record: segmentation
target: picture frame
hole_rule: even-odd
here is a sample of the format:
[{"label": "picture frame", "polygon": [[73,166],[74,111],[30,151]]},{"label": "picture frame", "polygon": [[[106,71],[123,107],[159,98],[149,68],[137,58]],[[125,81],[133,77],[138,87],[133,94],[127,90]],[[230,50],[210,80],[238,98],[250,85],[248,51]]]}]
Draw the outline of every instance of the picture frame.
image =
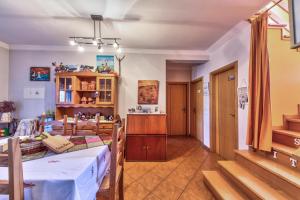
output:
[{"label": "picture frame", "polygon": [[138,83],[138,104],[158,104],[159,90],[159,81],[157,80],[139,80]]},{"label": "picture frame", "polygon": [[51,71],[50,67],[30,67],[30,81],[50,81],[50,77]]},{"label": "picture frame", "polygon": [[294,49],[300,47],[300,0],[290,0],[288,1],[289,7],[289,13],[290,11],[289,17],[290,33],[291,41],[291,48]]},{"label": "picture frame", "polygon": [[112,55],[96,55],[96,72],[101,73],[109,73],[114,71],[114,56]]}]

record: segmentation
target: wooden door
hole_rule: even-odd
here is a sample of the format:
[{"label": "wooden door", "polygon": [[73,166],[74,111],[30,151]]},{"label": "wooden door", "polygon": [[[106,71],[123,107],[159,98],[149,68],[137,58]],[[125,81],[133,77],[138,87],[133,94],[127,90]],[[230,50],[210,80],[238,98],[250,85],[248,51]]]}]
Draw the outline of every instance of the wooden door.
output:
[{"label": "wooden door", "polygon": [[167,104],[168,126],[168,134],[171,135],[186,135],[187,131],[187,84],[183,83],[178,83],[174,84],[170,83],[167,86]]},{"label": "wooden door", "polygon": [[192,115],[191,124],[191,134],[203,143],[204,142],[203,125],[203,81],[201,80],[198,81],[193,83],[192,90],[191,92],[193,93],[191,96],[192,99],[193,97],[192,103],[192,107],[191,111]]},{"label": "wooden door", "polygon": [[232,67],[231,69],[217,74],[217,99],[217,128],[218,133],[217,136],[217,141],[219,154],[226,159],[234,159],[234,150],[237,146],[236,137],[237,133],[236,126],[236,121],[235,117],[236,109],[236,87],[235,89],[236,83],[235,71]]}]

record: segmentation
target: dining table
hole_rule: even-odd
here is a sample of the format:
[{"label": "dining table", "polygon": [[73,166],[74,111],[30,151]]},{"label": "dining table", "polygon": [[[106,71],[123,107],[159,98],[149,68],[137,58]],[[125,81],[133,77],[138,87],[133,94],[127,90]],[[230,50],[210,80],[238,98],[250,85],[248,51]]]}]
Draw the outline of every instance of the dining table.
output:
[{"label": "dining table", "polygon": [[[110,161],[110,152],[107,145],[100,146],[91,148],[67,153],[57,154],[39,159],[23,162],[23,171],[24,183],[31,185],[31,186],[25,189],[25,200],[96,200],[96,194],[105,175],[108,173]],[[0,180],[8,180],[8,167],[0,167]],[[0,200],[8,199],[8,196],[0,195]]]}]

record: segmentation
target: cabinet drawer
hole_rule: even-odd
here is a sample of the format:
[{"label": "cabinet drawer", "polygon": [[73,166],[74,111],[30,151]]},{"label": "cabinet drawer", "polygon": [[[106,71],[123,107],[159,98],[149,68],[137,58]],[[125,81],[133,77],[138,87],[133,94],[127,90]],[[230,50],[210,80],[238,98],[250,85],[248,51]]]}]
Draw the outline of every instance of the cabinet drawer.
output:
[{"label": "cabinet drawer", "polygon": [[142,115],[136,115],[132,114],[131,116],[130,113],[127,117],[127,134],[132,135],[145,135],[143,134],[156,135],[160,134],[162,135],[167,134],[167,130],[166,123],[167,125],[166,119],[166,115],[152,115],[148,114]]},{"label": "cabinet drawer", "polygon": [[100,124],[99,128],[102,129],[112,129],[113,128],[113,124]]}]

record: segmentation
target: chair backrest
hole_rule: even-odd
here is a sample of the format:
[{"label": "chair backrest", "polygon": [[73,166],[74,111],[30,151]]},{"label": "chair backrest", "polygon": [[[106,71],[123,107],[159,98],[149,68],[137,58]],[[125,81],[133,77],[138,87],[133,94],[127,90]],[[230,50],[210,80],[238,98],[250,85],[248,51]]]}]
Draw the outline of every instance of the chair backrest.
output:
[{"label": "chair backrest", "polygon": [[9,194],[9,199],[12,200],[23,200],[24,198],[24,191],[23,172],[22,163],[21,158],[22,158],[20,146],[18,137],[13,137],[15,138],[9,138],[8,141],[8,153],[6,154],[7,158],[7,160],[2,158],[5,158],[5,154],[1,154],[1,158],[2,165],[0,166],[8,166],[8,171],[9,177],[8,184],[4,181],[0,181],[0,190],[1,194]]},{"label": "chair backrest", "polygon": [[96,135],[100,134],[100,117],[98,113],[95,118],[95,121],[80,121],[79,123],[78,116],[79,115],[75,115],[74,118],[73,135],[92,135],[96,134]]},{"label": "chair backrest", "polygon": [[110,174],[110,197],[113,197],[115,194],[116,188],[118,185],[119,179],[118,175],[122,173],[123,173],[124,161],[124,155],[125,135],[125,129],[124,125],[125,123],[125,119],[123,119],[121,124],[117,123],[114,125],[112,137],[111,153]]}]

